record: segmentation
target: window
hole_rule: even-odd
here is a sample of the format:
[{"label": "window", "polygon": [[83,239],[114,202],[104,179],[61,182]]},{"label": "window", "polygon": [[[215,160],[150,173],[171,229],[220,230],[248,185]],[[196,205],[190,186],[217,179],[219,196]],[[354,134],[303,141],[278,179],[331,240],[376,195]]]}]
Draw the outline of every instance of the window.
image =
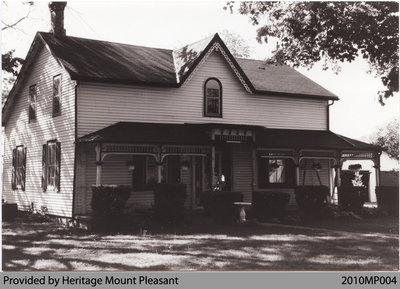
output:
[{"label": "window", "polygon": [[26,166],[26,155],[27,149],[23,146],[19,146],[12,150],[14,151],[13,152],[12,165],[13,166],[12,171],[12,190],[19,189],[25,190]]},{"label": "window", "polygon": [[259,188],[276,187],[283,187],[294,186],[295,182],[295,172],[293,160],[289,159],[277,159],[259,158],[259,173],[258,177],[259,183]]},{"label": "window", "polygon": [[132,172],[132,190],[135,191],[145,190],[146,186],[146,161],[147,157],[145,156],[136,155],[134,156],[133,156],[131,161],[134,166],[134,170]]},{"label": "window", "polygon": [[53,78],[53,117],[60,115],[61,115],[61,75],[58,75]]},{"label": "window", "polygon": [[214,78],[211,78],[206,81],[204,89],[204,115],[208,117],[222,117],[222,86],[219,80]]},{"label": "window", "polygon": [[34,122],[36,119],[37,98],[37,86],[35,85],[33,85],[29,87],[29,123],[32,122]]},{"label": "window", "polygon": [[60,191],[60,174],[61,152],[61,143],[54,141],[49,141],[48,143],[43,145],[42,166],[42,187],[44,192],[49,188],[56,191]]}]

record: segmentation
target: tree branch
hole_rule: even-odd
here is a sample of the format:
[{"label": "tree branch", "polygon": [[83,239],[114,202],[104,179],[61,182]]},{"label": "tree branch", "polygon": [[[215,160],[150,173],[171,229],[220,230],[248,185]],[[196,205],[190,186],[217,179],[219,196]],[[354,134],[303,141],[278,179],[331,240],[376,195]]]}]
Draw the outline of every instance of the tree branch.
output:
[{"label": "tree branch", "polygon": [[20,22],[29,17],[29,16],[31,12],[31,8],[29,8],[29,10],[27,14],[23,17],[18,20],[14,23],[12,24],[8,24],[3,21],[2,20],[2,24],[5,26],[2,29],[2,31],[7,30],[5,29],[13,28],[19,24]]}]

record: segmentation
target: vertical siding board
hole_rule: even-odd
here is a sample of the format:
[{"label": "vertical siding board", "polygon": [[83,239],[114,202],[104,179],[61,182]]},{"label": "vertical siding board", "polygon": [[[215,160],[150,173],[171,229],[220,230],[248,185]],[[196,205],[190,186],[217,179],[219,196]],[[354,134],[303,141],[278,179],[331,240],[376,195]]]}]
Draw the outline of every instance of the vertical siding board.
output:
[{"label": "vertical siding board", "polygon": [[[78,110],[78,137],[110,125],[119,121],[146,122],[179,123],[187,122],[198,123],[208,122],[259,125],[266,126],[270,128],[282,128],[323,130],[327,129],[327,104],[327,100],[293,98],[268,95],[256,95],[247,93],[219,52],[214,52],[209,57],[194,73],[192,77],[180,88],[145,87],[110,84],[80,83],[79,87]],[[203,92],[204,82],[211,77],[219,78],[223,87],[223,118],[212,118],[203,116]]]},{"label": "vertical siding board", "polygon": [[[9,202],[18,202],[20,209],[27,209],[32,203],[39,208],[43,206],[48,208],[50,214],[72,217],[72,211],[74,151],[75,129],[74,96],[75,82],[71,81],[68,75],[59,65],[47,49],[43,48],[36,57],[35,63],[32,67],[14,104],[12,112],[5,128],[5,140],[3,186],[3,198]],[[42,145],[53,138],[62,143],[60,193],[51,191],[43,192],[41,185],[42,171]],[[26,163],[26,185],[25,191],[19,190],[11,191],[11,185],[12,149],[18,145],[23,145],[29,148]],[[55,118],[52,117],[52,98],[53,76],[62,74],[62,83],[63,91],[62,96],[63,114]],[[28,123],[28,105],[29,85],[37,84],[37,121]]]}]

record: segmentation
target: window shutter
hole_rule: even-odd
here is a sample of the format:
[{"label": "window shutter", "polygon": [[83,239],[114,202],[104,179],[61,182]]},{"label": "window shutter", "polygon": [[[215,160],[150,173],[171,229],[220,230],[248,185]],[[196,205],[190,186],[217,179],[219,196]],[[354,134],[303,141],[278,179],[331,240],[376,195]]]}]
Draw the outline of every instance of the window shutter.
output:
[{"label": "window shutter", "polygon": [[47,144],[45,144],[43,145],[42,154],[42,188],[45,193],[47,189],[47,164],[46,166],[47,160]]},{"label": "window shutter", "polygon": [[56,168],[55,181],[55,185],[57,189],[58,192],[60,192],[60,178],[61,160],[61,142],[57,142],[56,145]]},{"label": "window shutter", "polygon": [[13,190],[17,189],[16,188],[16,161],[17,153],[17,149],[13,149],[12,154],[12,176],[11,185]]},{"label": "window shutter", "polygon": [[25,146],[23,149],[22,170],[22,182],[21,186],[23,191],[25,191],[25,187],[26,173],[26,161],[27,149]]}]

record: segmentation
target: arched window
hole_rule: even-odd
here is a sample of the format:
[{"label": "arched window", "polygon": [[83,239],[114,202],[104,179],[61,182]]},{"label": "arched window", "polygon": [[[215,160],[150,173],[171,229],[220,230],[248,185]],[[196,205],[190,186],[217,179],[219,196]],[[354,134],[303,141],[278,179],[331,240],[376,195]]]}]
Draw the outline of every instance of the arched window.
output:
[{"label": "arched window", "polygon": [[214,78],[210,78],[205,82],[204,89],[204,116],[209,117],[222,117],[222,87],[221,83],[218,79]]}]

